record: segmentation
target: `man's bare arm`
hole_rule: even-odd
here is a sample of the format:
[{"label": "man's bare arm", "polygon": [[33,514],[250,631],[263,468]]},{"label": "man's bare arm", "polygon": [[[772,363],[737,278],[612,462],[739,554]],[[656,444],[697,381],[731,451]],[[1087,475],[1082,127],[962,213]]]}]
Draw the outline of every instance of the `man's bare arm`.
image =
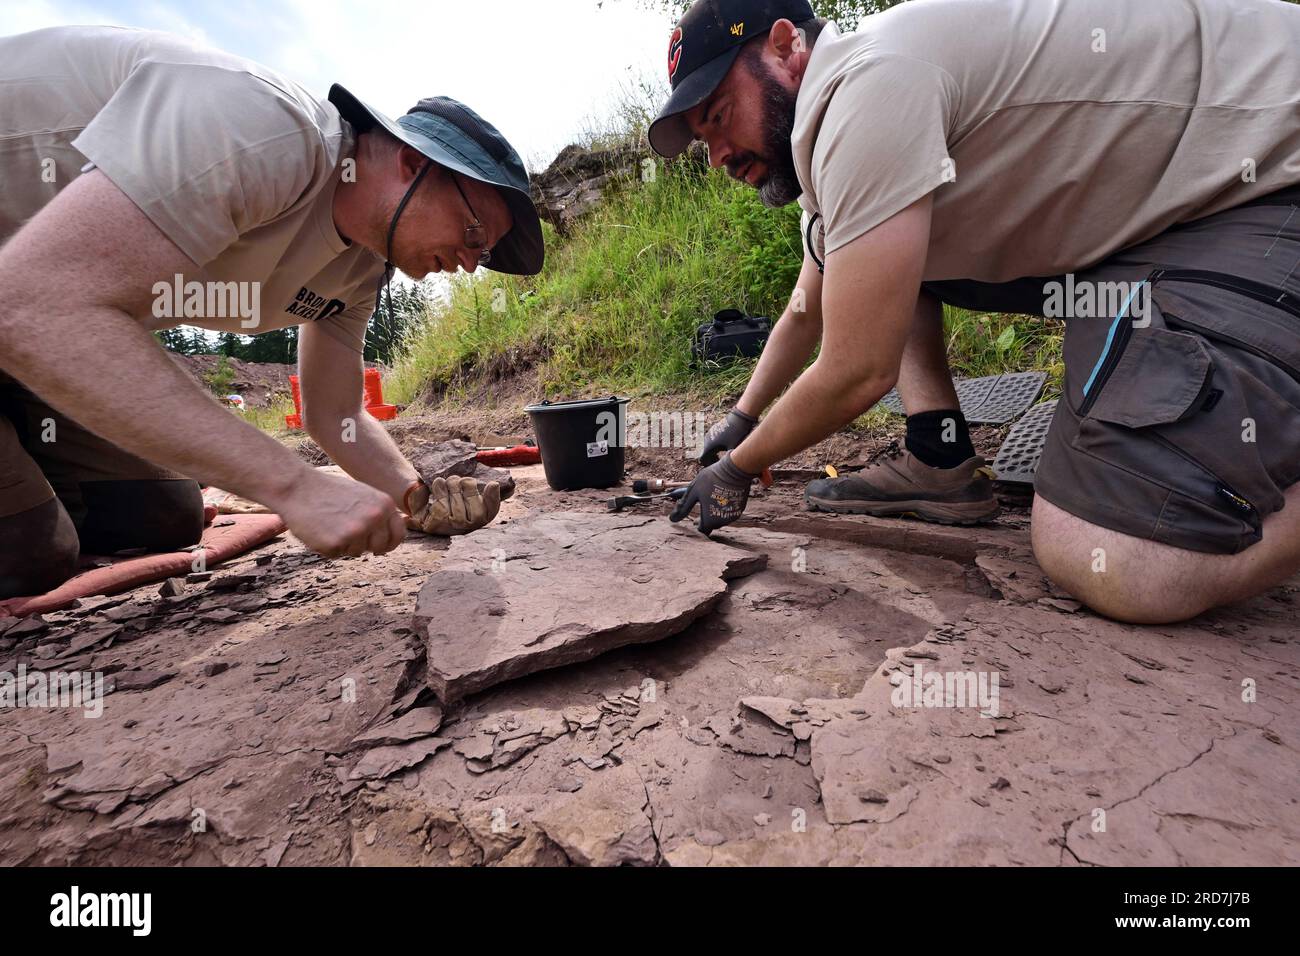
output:
[{"label": "man's bare arm", "polygon": [[822,334],[822,277],[811,257],[806,256],[790,302],[782,316],[776,324],[742,396],[736,407],[756,419],[803,370]]},{"label": "man's bare arm", "polygon": [[260,502],[279,512],[308,546],[327,554],[390,550],[405,534],[398,512],[384,512],[391,503],[352,481],[318,474],[286,448],[223,409],[171,360],[136,317],[151,314],[154,284],[178,274],[195,274],[196,267],[108,178],[96,169],[73,182],[0,249],[0,367],[89,430],[145,459]]},{"label": "man's bare arm", "polygon": [[362,398],[364,367],[362,356],[315,325],[300,326],[298,352],[305,428],[324,452],[352,477],[388,494],[400,509],[406,491],[418,477],[416,470],[404,457],[384,427],[363,409]]},{"label": "man's bare arm", "polygon": [[929,242],[931,199],[928,195],[827,257],[822,297],[823,337],[818,360],[787,390],[760,426],[732,453],[732,462],[751,475],[819,442],[867,410],[894,386],[914,315]]}]

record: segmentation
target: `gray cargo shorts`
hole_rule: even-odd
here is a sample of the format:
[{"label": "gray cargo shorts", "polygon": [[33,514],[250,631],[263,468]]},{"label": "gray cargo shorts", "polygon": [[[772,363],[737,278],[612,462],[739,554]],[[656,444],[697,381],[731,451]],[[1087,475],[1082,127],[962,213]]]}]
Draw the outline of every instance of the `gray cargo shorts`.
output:
[{"label": "gray cargo shorts", "polygon": [[946,304],[977,311],[1064,315],[1065,384],[1037,471],[1035,493],[1073,515],[1114,531],[1199,552],[1234,554],[1261,540],[1263,519],[1284,506],[1284,491],[1300,479],[1300,185],[1176,227],[1072,276],[1025,278],[1002,284],[960,280],[923,283],[923,288]]}]

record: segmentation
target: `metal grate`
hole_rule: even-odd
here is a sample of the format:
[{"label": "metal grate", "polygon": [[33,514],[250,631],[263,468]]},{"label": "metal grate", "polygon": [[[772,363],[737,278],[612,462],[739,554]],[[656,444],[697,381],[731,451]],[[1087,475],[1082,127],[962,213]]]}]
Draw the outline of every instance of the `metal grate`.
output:
[{"label": "metal grate", "polygon": [[902,415],[906,414],[901,397],[896,389],[893,389],[882,398],[879,404],[883,405],[891,412],[895,414]]},{"label": "metal grate", "polygon": [[1028,484],[1032,485],[1058,401],[1054,400],[1036,405],[1013,426],[1002,445],[993,466],[998,481]]},{"label": "metal grate", "polygon": [[[954,382],[961,409],[967,421],[973,424],[988,424],[1003,425],[1015,420],[1029,408],[1042,392],[1047,377],[1045,372],[1021,372],[971,379],[959,379]],[[895,414],[905,414],[904,406],[896,389],[882,399],[882,404]]]}]

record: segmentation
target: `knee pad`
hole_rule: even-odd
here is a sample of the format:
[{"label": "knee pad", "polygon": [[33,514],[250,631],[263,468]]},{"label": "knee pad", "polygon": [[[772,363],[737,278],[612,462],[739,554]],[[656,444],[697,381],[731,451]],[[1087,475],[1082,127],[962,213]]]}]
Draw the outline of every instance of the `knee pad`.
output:
[{"label": "knee pad", "polygon": [[0,599],[40,595],[58,586],[76,573],[79,554],[78,536],[71,520],[57,499],[52,498],[35,508],[13,515],[0,518]]},{"label": "knee pad", "polygon": [[198,482],[186,479],[86,481],[80,484],[84,511],[79,529],[82,551],[89,553],[106,554],[139,549],[154,552],[174,551],[199,543],[203,529],[203,502]]}]

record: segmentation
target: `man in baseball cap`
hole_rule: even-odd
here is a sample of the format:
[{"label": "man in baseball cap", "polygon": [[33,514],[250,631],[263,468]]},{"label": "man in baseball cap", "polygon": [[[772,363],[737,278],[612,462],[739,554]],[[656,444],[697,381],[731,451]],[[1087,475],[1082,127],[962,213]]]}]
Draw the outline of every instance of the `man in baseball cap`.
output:
[{"label": "man in baseball cap", "polygon": [[1174,621],[1259,593],[1300,570],[1300,368],[1295,342],[1300,309],[1300,57],[1300,7],[1263,0],[1200,0],[1138,4],[1123,0],[913,0],[865,18],[853,35],[814,19],[804,0],[696,0],[671,34],[667,61],[672,94],[649,132],[654,149],[673,156],[695,139],[707,142],[711,164],[754,186],[771,205],[800,201],[805,255],[797,287],[736,407],[707,437],[700,472],[672,517],[683,521],[698,505],[705,533],[740,517],[754,476],[849,424],[896,386],[908,413],[905,445],[859,473],[811,482],[805,502],[813,510],[970,524],[998,514],[988,462],[976,453],[948,367],[942,307],[1064,318],[1064,388],[1036,471],[1032,538],[1039,563],[1055,583],[1101,613],[1130,622]]},{"label": "man in baseball cap", "polygon": [[[279,514],[304,545],[329,556],[390,552],[411,528],[439,534],[468,533],[494,519],[500,504],[497,484],[454,478],[426,486],[383,427],[362,409],[366,326],[395,267],[413,277],[485,267],[510,274],[536,274],[544,264],[542,233],[520,157],[498,131],[467,106],[445,97],[427,98],[394,122],[337,85],[324,100],[259,64],[162,33],[101,27],[59,27],[0,39],[0,100],[6,107],[0,150],[0,499],[0,599],[40,594],[74,573],[80,552],[170,551],[196,544],[204,526],[199,480],[259,502]],[[183,324],[246,336],[296,326],[305,428],[348,477],[322,471],[222,407],[165,353],[150,332]]]},{"label": "man in baseball cap", "polygon": [[[712,98],[729,75],[752,86],[752,90],[737,90],[754,94],[752,103],[729,102],[733,114],[748,111],[753,113],[745,131],[745,143],[724,159],[730,173],[758,188],[763,202],[777,207],[795,200],[800,191],[789,146],[795,94],[764,69],[758,69],[755,57],[761,48],[752,41],[764,37],[777,22],[791,23],[805,45],[825,22],[816,18],[808,0],[701,0],[690,7],[669,38],[668,71],[672,94],[648,130],[652,147],[667,158],[682,153],[696,137],[687,118]],[[748,51],[741,70],[732,71],[743,51]]]}]

